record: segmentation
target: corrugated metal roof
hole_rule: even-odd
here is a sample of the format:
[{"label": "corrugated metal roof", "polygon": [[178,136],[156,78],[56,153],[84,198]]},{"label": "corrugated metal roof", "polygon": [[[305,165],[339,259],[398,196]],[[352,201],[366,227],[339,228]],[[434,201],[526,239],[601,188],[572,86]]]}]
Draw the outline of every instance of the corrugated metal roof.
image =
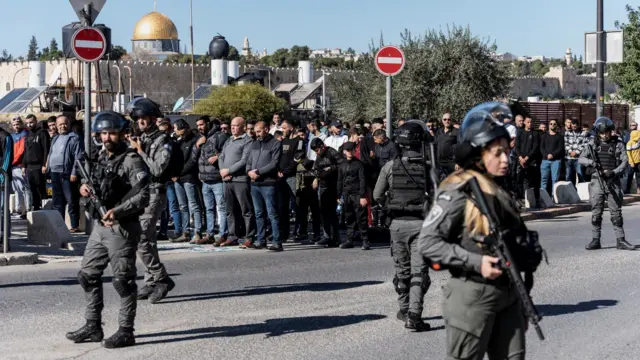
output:
[{"label": "corrugated metal roof", "polygon": [[301,104],[306,100],[316,91],[322,86],[322,83],[315,82],[308,84],[304,84],[291,93],[290,101],[292,106],[297,106]]},{"label": "corrugated metal roof", "polygon": [[272,91],[280,91],[287,92],[291,92],[298,87],[298,84],[296,83],[284,83],[279,85]]}]

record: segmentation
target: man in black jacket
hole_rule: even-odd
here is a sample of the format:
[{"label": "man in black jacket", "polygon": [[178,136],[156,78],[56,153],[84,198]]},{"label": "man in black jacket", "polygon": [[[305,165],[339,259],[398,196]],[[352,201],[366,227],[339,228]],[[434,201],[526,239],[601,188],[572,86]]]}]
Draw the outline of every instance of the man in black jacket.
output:
[{"label": "man in black jacket", "polygon": [[436,135],[437,164],[440,170],[440,181],[456,170],[455,157],[454,159],[455,147],[457,143],[458,131],[453,125],[451,114],[445,113],[442,118],[442,125],[443,127],[437,130]]},{"label": "man in black jacket", "polygon": [[[542,156],[541,171],[541,189],[548,190],[550,195],[554,184],[560,180],[561,167],[564,156],[565,149],[564,142],[564,135],[559,132],[557,120],[549,120],[549,132],[542,135],[540,141],[540,151]],[[548,179],[550,175],[552,177],[550,187],[548,185]]]},{"label": "man in black jacket", "polygon": [[[226,215],[226,207],[222,177],[220,173],[218,158],[224,144],[228,138],[227,134],[220,130],[220,124],[219,120],[213,120],[211,129],[208,133],[208,137],[202,136],[196,144],[199,153],[198,158],[198,168],[199,178],[202,182],[202,193],[206,215],[206,235],[199,241],[193,241],[197,244],[201,244],[214,243],[215,240],[228,237],[228,231]],[[219,230],[217,237],[214,233],[216,221],[216,209],[220,225]],[[198,124],[199,131],[206,134],[208,127],[203,124]],[[202,122],[201,118],[198,123]]]},{"label": "man in black jacket", "polygon": [[293,137],[293,126],[289,120],[283,120],[281,123],[281,128],[283,132],[282,151],[279,166],[277,192],[278,190],[278,204],[280,228],[280,238],[285,242],[290,236],[290,217],[291,203],[296,195],[296,172],[298,163],[294,157],[296,154],[298,160],[305,156],[304,138]]},{"label": "man in black jacket", "polygon": [[339,167],[337,188],[338,192],[344,200],[343,204],[347,229],[347,240],[340,245],[341,249],[349,248],[353,248],[353,242],[356,224],[361,235],[363,243],[362,250],[369,250],[370,247],[367,235],[368,220],[367,215],[367,187],[363,163],[354,156],[356,145],[352,142],[348,142],[343,145],[343,151],[346,161]]},{"label": "man in black jacket", "polygon": [[46,161],[48,157],[50,146],[50,138],[47,130],[43,129],[34,115],[27,115],[25,122],[28,133],[25,142],[25,152],[22,161],[23,170],[31,189],[33,202],[33,210],[41,210],[42,200],[46,198]]},{"label": "man in black jacket", "polygon": [[524,118],[524,129],[518,133],[516,141],[516,154],[518,158],[518,166],[519,168],[517,180],[519,188],[518,194],[522,199],[528,188],[533,188],[534,195],[536,203],[539,208],[540,188],[540,151],[539,153],[540,145],[539,133],[533,129],[532,119],[529,117]]},{"label": "man in black jacket", "polygon": [[[266,244],[266,219],[268,216],[272,230],[272,245],[267,249],[278,252],[283,250],[280,232],[279,215],[277,209],[277,201],[276,184],[278,176],[278,167],[282,152],[282,143],[276,140],[273,135],[269,134],[267,125],[265,121],[260,121],[255,124],[256,139],[251,145],[246,167],[247,174],[251,180],[251,193],[254,206],[257,228],[257,239],[253,247],[258,249],[263,248]],[[251,247],[251,244],[244,243],[245,247]]]},{"label": "man in black jacket", "polygon": [[180,207],[182,222],[182,235],[172,241],[177,242],[184,242],[189,241],[190,234],[188,230],[190,219],[193,216],[194,226],[193,236],[190,241],[197,242],[201,241],[202,220],[201,215],[201,211],[197,192],[198,190],[198,148],[195,146],[197,139],[186,121],[182,119],[178,119],[174,124],[174,131],[178,137],[178,144],[182,152],[184,160],[184,165],[180,176],[173,178],[176,193]]},{"label": "man in black jacket", "polygon": [[315,243],[317,245],[323,245],[329,247],[336,247],[340,242],[340,234],[337,214],[336,212],[338,196],[337,182],[338,172],[338,167],[344,162],[344,158],[334,149],[326,146],[320,138],[314,138],[311,143],[310,147],[317,155],[313,168],[316,173],[316,180],[314,180],[314,188],[319,188],[319,197],[324,234],[324,239]]}]

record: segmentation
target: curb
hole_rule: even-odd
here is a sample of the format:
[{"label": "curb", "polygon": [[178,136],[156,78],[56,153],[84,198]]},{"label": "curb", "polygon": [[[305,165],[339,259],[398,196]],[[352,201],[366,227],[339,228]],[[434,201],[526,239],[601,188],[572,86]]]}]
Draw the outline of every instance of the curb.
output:
[{"label": "curb", "polygon": [[14,253],[0,254],[0,266],[19,265],[30,265],[38,263],[38,254],[34,253],[20,252],[16,252]]},{"label": "curb", "polygon": [[[581,212],[591,211],[591,205],[588,203],[582,203],[580,204],[570,205],[537,211],[528,212],[524,212],[520,215],[524,221],[529,221],[536,220],[553,218],[559,216],[573,214]],[[640,195],[634,195],[626,195],[623,200],[623,205],[626,205],[637,202],[640,202]]]}]

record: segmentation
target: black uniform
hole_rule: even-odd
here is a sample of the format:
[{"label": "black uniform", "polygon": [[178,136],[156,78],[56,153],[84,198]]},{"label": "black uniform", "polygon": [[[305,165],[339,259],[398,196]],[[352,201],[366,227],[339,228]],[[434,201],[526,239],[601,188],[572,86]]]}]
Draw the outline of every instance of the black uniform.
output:
[{"label": "black uniform", "polygon": [[102,340],[101,315],[104,306],[103,301],[102,276],[106,267],[110,262],[114,278],[112,282],[121,299],[118,334],[102,343],[106,347],[114,347],[113,342],[123,342],[127,345],[133,345],[133,329],[137,303],[136,266],[135,267],[137,245],[142,233],[140,218],[149,202],[149,173],[140,156],[134,151],[128,150],[124,143],[120,143],[112,155],[103,152],[92,172],[94,187],[97,195],[105,209],[114,211],[114,224],[109,227],[103,226],[99,212],[94,210],[94,221],[93,230],[88,240],[78,277],[80,283],[85,292],[88,303],[85,314],[87,325],[76,332],[67,334],[67,338],[76,342],[88,340],[97,341]]},{"label": "black uniform", "polygon": [[341,246],[343,248],[353,247],[353,242],[356,223],[363,242],[363,249],[368,248],[367,230],[368,226],[368,219],[367,206],[361,206],[360,199],[366,199],[366,179],[363,165],[357,158],[352,158],[351,160],[347,160],[339,167],[338,174],[337,190],[344,200],[343,204],[347,229],[347,237]]},{"label": "black uniform", "polygon": [[317,243],[319,245],[329,245],[336,246],[340,241],[340,236],[338,218],[336,213],[338,194],[337,188],[338,168],[345,160],[335,149],[326,146],[324,151],[318,155],[314,164],[314,170],[316,171],[319,189],[319,198],[324,234],[324,239]]}]

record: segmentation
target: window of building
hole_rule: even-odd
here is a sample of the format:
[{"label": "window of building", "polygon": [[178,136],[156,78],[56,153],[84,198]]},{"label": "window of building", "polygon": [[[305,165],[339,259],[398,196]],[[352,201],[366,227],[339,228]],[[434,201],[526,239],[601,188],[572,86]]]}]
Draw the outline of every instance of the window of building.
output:
[{"label": "window of building", "polygon": [[6,85],[6,91],[10,91],[11,90],[11,86],[9,82],[7,82]]}]

